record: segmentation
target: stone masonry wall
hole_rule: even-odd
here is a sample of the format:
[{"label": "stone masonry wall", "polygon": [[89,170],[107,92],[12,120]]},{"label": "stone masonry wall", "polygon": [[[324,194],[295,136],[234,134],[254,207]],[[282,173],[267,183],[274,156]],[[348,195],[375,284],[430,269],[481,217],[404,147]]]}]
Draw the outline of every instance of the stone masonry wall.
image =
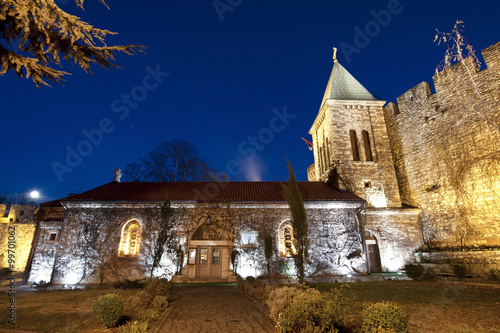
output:
[{"label": "stone masonry wall", "polygon": [[468,276],[469,275],[493,278],[497,278],[500,273],[500,250],[477,251],[458,251],[436,252],[422,252],[419,260],[426,266],[432,267],[437,273],[454,274],[453,271],[452,265],[458,264],[466,266]]},{"label": "stone masonry wall", "polygon": [[[28,278],[28,282],[31,283],[43,281],[47,282],[51,280],[54,263],[57,253],[62,227],[62,221],[40,221],[38,235],[35,241],[36,242],[31,267],[30,274]],[[50,236],[52,234],[57,234],[53,241]]]},{"label": "stone masonry wall", "polygon": [[399,184],[402,203],[423,209],[422,219],[425,243],[432,247],[460,247],[495,246],[500,244],[500,138],[500,42],[482,51],[487,65],[486,69],[478,71],[471,57],[444,70],[433,77],[436,93],[432,94],[429,83],[422,82],[398,98],[396,104],[392,103],[383,108]]},{"label": "stone masonry wall", "polygon": [[[30,282],[49,278],[53,271],[46,269],[55,266],[53,282],[63,284],[98,282],[100,278],[107,280],[115,280],[119,278],[139,278],[149,274],[152,262],[152,240],[156,233],[153,227],[153,220],[159,218],[159,205],[143,204],[113,205],[89,204],[91,205],[70,207],[67,212],[63,229],[60,223],[47,221],[42,224],[31,271]],[[307,270],[308,274],[344,274],[348,272],[366,272],[366,258],[362,245],[359,222],[356,217],[356,208],[342,208],[321,207],[307,208],[310,230],[310,264]],[[290,219],[289,209],[284,204],[279,207],[263,204],[258,207],[234,207],[222,204],[198,204],[189,206],[175,205],[174,216],[177,247],[188,253],[187,239],[200,225],[204,224],[209,213],[213,223],[235,243],[234,248],[242,253],[250,251],[248,247],[243,248],[239,238],[239,230],[258,230],[265,225],[273,230],[275,235],[275,253],[272,266],[278,271],[280,267],[279,239],[278,237],[280,224]],[[117,257],[122,226],[132,219],[139,221],[142,227],[139,257]],[[164,255],[160,269],[154,275],[170,277],[175,273],[174,252]],[[258,244],[251,252],[254,257],[254,266],[262,266],[254,272],[263,273],[263,262],[259,262],[262,250]],[[84,231],[86,226],[95,226],[98,237],[91,247],[85,246],[91,233]],[[47,237],[58,230],[62,230],[57,241],[50,242]],[[186,254],[183,263],[188,263]],[[59,246],[59,251],[56,259],[55,255]]]},{"label": "stone masonry wall", "polygon": [[[12,204],[7,215],[5,214],[7,207],[1,203],[0,208],[0,268],[7,267],[12,267],[9,263],[9,254],[14,255],[15,264],[13,270],[20,272],[24,272],[27,264],[31,249],[36,226],[34,217],[35,205],[20,205]],[[7,250],[15,251],[15,253],[9,252]]]},{"label": "stone masonry wall", "polygon": [[[400,207],[401,203],[387,131],[382,110],[383,101],[344,101],[328,100],[319,114],[311,131],[314,146],[315,172],[307,172],[318,180],[326,180],[331,163],[339,161],[343,174],[355,183],[355,193],[367,201],[369,206],[382,207]],[[352,151],[349,130],[356,131],[360,161],[354,161]],[[363,129],[368,132],[373,157],[373,161],[367,161],[365,147],[362,135]],[[320,153],[326,149],[327,153]]]},{"label": "stone masonry wall", "polygon": [[382,209],[370,208],[365,210],[363,215],[364,221],[364,229],[366,237],[370,235],[376,238],[379,248],[381,259],[382,269],[386,272],[394,272],[403,269],[405,265],[414,261],[414,253],[422,247],[422,235],[420,225],[419,216],[421,212],[419,209],[402,209],[390,208]]},{"label": "stone masonry wall", "polygon": [[[10,267],[9,260],[9,254],[8,250],[15,250],[15,264],[14,271],[22,272],[25,270],[32,246],[36,225],[35,223],[23,224],[25,223],[0,223],[0,249],[1,247],[0,256],[0,267]],[[10,245],[13,240],[15,248]]]}]

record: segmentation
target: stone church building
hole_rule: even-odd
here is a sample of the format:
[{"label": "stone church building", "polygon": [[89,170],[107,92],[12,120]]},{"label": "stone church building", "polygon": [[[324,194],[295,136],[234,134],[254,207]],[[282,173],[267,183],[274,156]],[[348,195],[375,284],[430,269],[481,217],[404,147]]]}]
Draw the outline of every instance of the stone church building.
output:
[{"label": "stone church building", "polygon": [[[500,42],[482,52],[488,67],[480,72],[470,58],[434,75],[435,94],[426,82],[421,83],[388,105],[368,92],[336,59],[317,115],[310,129],[315,163],[308,168],[308,182],[298,182],[308,217],[310,247],[306,276],[362,275],[377,272],[397,272],[416,259],[416,253],[430,249],[482,249],[500,246],[500,168],[494,157],[499,153],[500,125]],[[257,276],[267,273],[259,231],[269,230],[274,237],[272,271],[286,276],[295,274],[292,256],[295,251],[290,211],[283,197],[281,182],[226,182],[170,183],[120,182],[117,176],[114,181],[84,193],[42,204],[37,211],[38,224],[30,260],[29,282],[42,280],[62,284],[86,283],[154,275],[167,277],[179,282],[234,281],[235,274]],[[158,267],[152,270],[154,242],[158,234],[157,222],[166,196],[170,199],[172,210],[172,240]],[[494,261],[500,257],[500,251],[490,251],[483,257]]]}]

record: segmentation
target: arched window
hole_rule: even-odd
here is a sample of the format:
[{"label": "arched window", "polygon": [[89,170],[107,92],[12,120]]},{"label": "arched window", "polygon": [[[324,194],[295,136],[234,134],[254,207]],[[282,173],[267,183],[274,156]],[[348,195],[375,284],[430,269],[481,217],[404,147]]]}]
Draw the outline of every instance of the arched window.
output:
[{"label": "arched window", "polygon": [[327,172],[330,168],[331,161],[330,154],[330,148],[328,138],[326,138],[326,142],[325,145],[326,149],[327,167]]},{"label": "arched window", "polygon": [[291,226],[286,226],[284,229],[284,247],[285,255],[287,256],[291,256],[293,253],[293,230]]},{"label": "arched window", "polygon": [[119,256],[137,256],[139,252],[140,246],[141,230],[142,230],[141,226],[139,222],[135,220],[131,220],[124,225],[122,229],[120,245]]},{"label": "arched window", "polygon": [[322,175],[324,167],[323,152],[323,148],[320,146],[318,150],[319,158],[319,164],[320,172]]},{"label": "arched window", "polygon": [[282,224],[279,231],[280,245],[280,256],[283,257],[288,257],[292,256],[295,252],[293,229],[289,221],[287,221]]},{"label": "arched window", "polygon": [[366,159],[368,161],[373,161],[373,156],[372,154],[370,140],[368,132],[365,130],[363,130],[362,133],[363,140],[364,144]]},{"label": "arched window", "polygon": [[327,147],[325,146],[323,146],[323,172],[326,172],[328,170],[328,166],[327,153],[326,154]]},{"label": "arched window", "polygon": [[360,160],[359,155],[358,145],[356,133],[353,129],[349,131],[351,144],[353,159],[354,161],[358,161]]}]

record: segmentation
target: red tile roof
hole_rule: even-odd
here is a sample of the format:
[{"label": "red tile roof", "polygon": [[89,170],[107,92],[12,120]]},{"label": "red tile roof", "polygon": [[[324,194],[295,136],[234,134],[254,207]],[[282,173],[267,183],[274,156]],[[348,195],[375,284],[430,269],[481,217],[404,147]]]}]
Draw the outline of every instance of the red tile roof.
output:
[{"label": "red tile roof", "polygon": [[[89,201],[163,201],[166,195],[173,201],[221,202],[284,202],[282,191],[281,182],[122,182],[116,183],[112,182],[83,193],[58,200],[62,202]],[[336,189],[323,182],[305,182],[297,182],[304,201],[349,201],[364,202],[361,198],[349,192]]]}]

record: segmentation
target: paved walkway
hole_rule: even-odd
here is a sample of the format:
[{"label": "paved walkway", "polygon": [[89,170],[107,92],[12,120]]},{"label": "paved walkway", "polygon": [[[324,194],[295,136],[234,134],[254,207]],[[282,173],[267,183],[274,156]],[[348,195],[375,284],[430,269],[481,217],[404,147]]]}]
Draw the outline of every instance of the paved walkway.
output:
[{"label": "paved walkway", "polygon": [[188,287],[179,287],[170,299],[168,309],[151,331],[153,333],[161,333],[174,332],[178,333],[205,332],[215,333],[230,332],[254,333],[267,332],[276,332],[272,322],[263,307],[257,302],[238,292],[235,287],[217,286],[190,286]]}]

